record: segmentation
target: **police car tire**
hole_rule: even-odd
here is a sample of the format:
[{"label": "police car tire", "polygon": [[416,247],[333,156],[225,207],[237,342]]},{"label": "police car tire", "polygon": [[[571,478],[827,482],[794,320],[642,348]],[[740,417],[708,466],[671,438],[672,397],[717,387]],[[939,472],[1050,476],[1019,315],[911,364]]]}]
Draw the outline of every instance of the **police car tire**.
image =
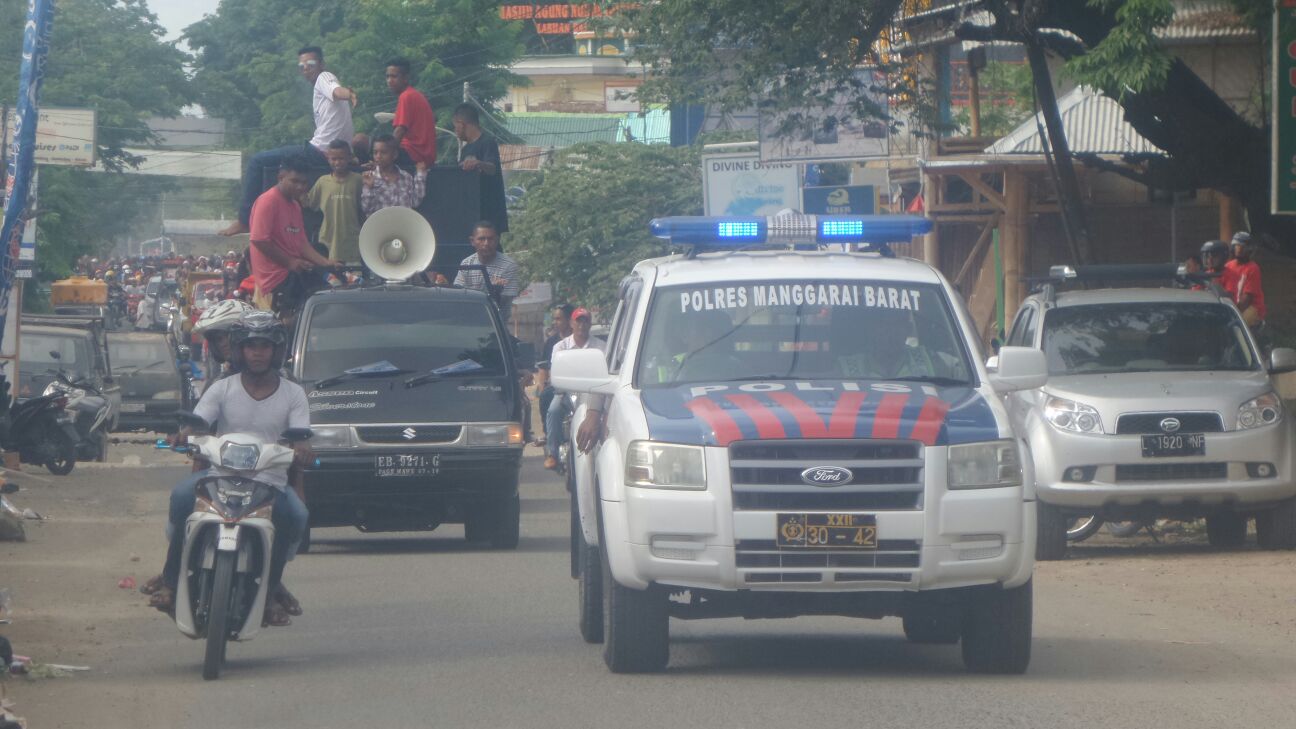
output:
[{"label": "police car tire", "polygon": [[965,667],[971,672],[989,674],[1020,674],[1025,672],[1030,662],[1033,618],[1032,580],[1021,586],[1004,589],[993,587],[981,591],[965,610],[962,623],[962,656]]},{"label": "police car tire", "polygon": [[1260,547],[1267,550],[1287,550],[1296,549],[1296,499],[1287,499],[1274,507],[1256,515],[1256,523],[1257,541]]},{"label": "police car tire", "polygon": [[577,557],[579,573],[578,582],[578,594],[579,608],[578,621],[580,633],[585,642],[591,644],[601,644],[604,640],[603,571],[599,548],[585,544],[583,538],[577,548]]},{"label": "police car tire", "polygon": [[604,661],[612,673],[648,673],[664,671],[669,659],[669,620],[667,595],[653,585],[645,590],[638,590],[619,585],[612,574],[605,555],[600,554],[604,621]]},{"label": "police car tire", "polygon": [[1242,515],[1229,511],[1221,511],[1207,516],[1206,521],[1208,541],[1213,548],[1235,548],[1241,546],[1245,543],[1247,528],[1247,519]]},{"label": "police car tire", "polygon": [[903,615],[903,627],[906,638],[909,642],[917,644],[950,645],[959,643],[961,626],[957,618],[924,614]]},{"label": "police car tire", "polygon": [[1037,530],[1036,559],[1040,561],[1053,561],[1065,559],[1067,555],[1067,532],[1068,522],[1066,517],[1060,510],[1041,501],[1037,501]]}]

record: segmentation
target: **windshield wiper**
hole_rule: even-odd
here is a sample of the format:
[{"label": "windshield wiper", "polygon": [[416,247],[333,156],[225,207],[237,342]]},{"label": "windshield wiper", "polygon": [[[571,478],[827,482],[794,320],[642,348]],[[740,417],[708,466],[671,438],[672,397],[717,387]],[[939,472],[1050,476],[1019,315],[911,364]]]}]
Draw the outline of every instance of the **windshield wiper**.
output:
[{"label": "windshield wiper", "polygon": [[158,365],[167,364],[168,360],[159,361],[142,365],[124,365],[114,369],[118,372],[123,372],[126,370],[131,370],[131,373],[137,373],[142,370],[149,369]]},{"label": "windshield wiper", "polygon": [[322,379],[313,384],[313,389],[318,389],[325,388],[338,383],[356,378],[377,378],[394,376],[403,374],[407,374],[413,370],[407,369],[394,369],[390,370],[363,372],[345,372]]},{"label": "windshield wiper", "polygon": [[407,379],[403,383],[406,388],[413,388],[422,385],[443,380],[447,378],[458,377],[469,375],[485,375],[490,376],[498,373],[484,368],[474,370],[450,372],[430,372]]}]

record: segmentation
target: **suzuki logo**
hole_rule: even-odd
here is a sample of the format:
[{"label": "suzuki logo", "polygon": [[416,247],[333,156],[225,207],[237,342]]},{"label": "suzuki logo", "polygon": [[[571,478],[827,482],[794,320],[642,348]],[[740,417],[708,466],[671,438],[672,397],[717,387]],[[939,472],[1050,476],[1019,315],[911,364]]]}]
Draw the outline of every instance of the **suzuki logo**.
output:
[{"label": "suzuki logo", "polygon": [[404,439],[408,440],[412,440],[416,437],[417,433],[415,429],[411,427],[407,427],[402,431],[402,435]]},{"label": "suzuki logo", "polygon": [[805,469],[801,474],[801,480],[807,484],[824,487],[849,484],[853,479],[854,473],[846,468],[830,466],[818,466]]},{"label": "suzuki logo", "polygon": [[1168,433],[1175,433],[1181,429],[1181,423],[1179,419],[1172,417],[1168,417],[1160,421],[1159,425],[1163,432]]}]

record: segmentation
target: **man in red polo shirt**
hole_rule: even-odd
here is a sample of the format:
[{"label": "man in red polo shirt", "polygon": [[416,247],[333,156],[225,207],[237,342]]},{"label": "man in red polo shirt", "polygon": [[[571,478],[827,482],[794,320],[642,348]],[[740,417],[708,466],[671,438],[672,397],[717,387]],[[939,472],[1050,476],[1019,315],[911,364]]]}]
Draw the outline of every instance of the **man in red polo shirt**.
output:
[{"label": "man in red polo shirt", "polygon": [[292,272],[304,272],[316,267],[336,267],[342,265],[320,255],[309,245],[299,202],[305,195],[310,185],[309,176],[310,164],[305,158],[289,157],[281,164],[276,185],[258,197],[251,211],[250,250],[251,266],[256,285],[253,301],[257,308],[271,310],[274,292],[282,286]]},{"label": "man in red polo shirt", "polygon": [[1248,232],[1236,232],[1232,238],[1231,245],[1234,258],[1226,263],[1226,269],[1231,272],[1228,282],[1228,289],[1248,326],[1255,327],[1265,320],[1267,312],[1261,282],[1260,268],[1253,260],[1254,244]]},{"label": "man in red polo shirt", "polygon": [[393,135],[400,144],[400,151],[396,165],[412,170],[419,162],[431,166],[436,163],[436,116],[425,96],[410,85],[410,61],[398,57],[388,62],[385,72],[385,79],[390,90],[398,96],[397,107],[393,121]]}]

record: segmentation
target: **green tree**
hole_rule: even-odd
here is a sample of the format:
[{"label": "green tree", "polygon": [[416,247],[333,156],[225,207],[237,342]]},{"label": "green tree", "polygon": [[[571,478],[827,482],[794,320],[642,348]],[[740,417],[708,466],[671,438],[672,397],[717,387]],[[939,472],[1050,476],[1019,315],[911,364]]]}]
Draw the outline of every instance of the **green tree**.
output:
[{"label": "green tree", "polygon": [[648,224],[653,217],[701,214],[701,163],[697,149],[635,144],[585,143],[561,150],[546,169],[543,181],[528,189],[525,212],[513,232],[509,248],[526,251],[519,261],[530,278],[552,282],[558,298],[600,308],[608,314],[615,304],[619,280],[640,260],[667,252],[664,242],[651,236]]}]

